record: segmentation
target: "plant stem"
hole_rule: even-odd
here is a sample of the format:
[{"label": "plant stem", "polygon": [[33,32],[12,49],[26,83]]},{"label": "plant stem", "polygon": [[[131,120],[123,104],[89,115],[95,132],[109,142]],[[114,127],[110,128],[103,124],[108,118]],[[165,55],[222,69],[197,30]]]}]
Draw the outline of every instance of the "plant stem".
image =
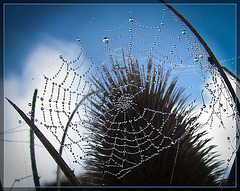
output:
[{"label": "plant stem", "polygon": [[[40,190],[40,185],[38,173],[37,168],[35,155],[34,140],[34,132],[30,127],[30,149],[31,163],[32,167],[33,177],[34,182],[36,191],[40,191],[41,189]],[[31,119],[32,123],[34,123],[35,117],[35,109],[36,103],[37,91],[38,93],[37,89],[35,89],[32,102]]]},{"label": "plant stem", "polygon": [[52,145],[46,138],[34,123],[26,116],[22,110],[17,107],[14,103],[7,98],[6,98],[7,100],[14,108],[20,115],[24,120],[31,128],[42,143],[44,146],[48,151],[55,161],[58,164],[65,175],[69,180],[72,184],[74,186],[81,186],[81,184],[74,174],[73,172],[65,162]]},{"label": "plant stem", "polygon": [[[59,151],[59,155],[62,156],[63,146],[64,146],[65,138],[67,134],[68,128],[74,115],[78,109],[81,104],[82,104],[84,100],[94,93],[96,92],[90,92],[90,93],[83,97],[79,103],[77,105],[71,115],[70,118],[69,118],[65,128],[61,142],[60,148]],[[60,183],[61,185],[60,178],[60,169],[58,164],[57,171],[57,182],[58,190],[60,190]]]}]

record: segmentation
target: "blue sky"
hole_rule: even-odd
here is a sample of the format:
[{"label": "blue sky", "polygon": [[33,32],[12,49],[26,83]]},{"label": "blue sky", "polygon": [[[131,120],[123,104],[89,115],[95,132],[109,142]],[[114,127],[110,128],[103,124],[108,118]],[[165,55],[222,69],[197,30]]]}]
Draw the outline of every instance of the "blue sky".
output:
[{"label": "blue sky", "polygon": [[[130,4],[121,5],[105,4],[98,6],[92,4],[78,5],[51,5],[47,4],[43,5],[12,5],[10,4],[5,6],[5,54],[6,78],[10,72],[21,73],[21,66],[24,65],[24,61],[36,44],[44,41],[43,35],[47,34],[55,38],[68,41],[73,41],[83,32],[84,38],[93,38],[96,34],[84,31],[91,21],[93,17],[96,17],[96,22],[93,22],[91,26],[97,29],[101,29],[101,26],[113,27],[118,26],[117,23],[122,24],[129,16],[129,11],[133,6]],[[202,4],[184,4],[180,5],[173,5],[195,28],[207,43],[208,44],[219,61],[230,58],[236,57],[235,53],[236,31],[235,25],[236,23],[235,6],[226,4],[218,5],[214,4],[210,5]],[[160,18],[149,16],[149,12],[154,11],[152,15],[156,14],[160,6],[149,4],[143,4],[134,7],[134,16],[141,17],[141,20],[144,24]],[[143,11],[146,17],[142,17]]]},{"label": "blue sky", "polygon": [[[94,52],[105,47],[101,40],[106,36],[111,35],[116,36],[118,32],[104,32],[105,29],[113,29],[120,26],[128,21],[127,33],[129,26],[130,9],[133,12],[131,16],[137,21],[150,26],[160,22],[162,18],[162,9],[165,7],[155,4],[63,4],[5,4],[5,28],[4,32],[5,36],[4,62],[5,72],[5,95],[20,105],[23,110],[28,112],[27,103],[31,101],[31,97],[34,89],[40,85],[37,80],[32,82],[31,79],[37,77],[43,70],[50,74],[52,70],[47,66],[59,59],[60,53],[65,57],[74,58],[80,50],[80,46],[76,40],[79,36],[84,45],[89,45],[99,41],[103,44],[96,45],[96,49],[88,49]],[[172,4],[193,26],[199,33],[209,46],[219,61],[230,59],[236,57],[236,6],[233,4]],[[16,127],[19,118],[6,104],[9,114],[5,123],[10,127]],[[231,62],[221,62],[234,73],[236,65]],[[12,174],[8,173],[7,185],[11,185],[12,181],[17,177],[10,178]],[[124,39],[121,41],[109,41],[113,44],[119,42],[127,44],[129,40]],[[14,149],[18,148],[6,143],[6,147]],[[187,76],[190,78],[183,83],[187,86],[191,76]],[[200,85],[195,87],[191,87],[193,91],[198,88],[199,90]],[[42,174],[42,178],[48,179],[47,175]],[[13,123],[12,117],[16,118],[16,124]],[[22,135],[22,141],[25,140],[26,135]],[[49,169],[48,176],[54,171]],[[25,177],[20,172],[18,176]],[[124,27],[118,31],[125,31]],[[151,35],[151,31],[144,34]],[[22,185],[28,185],[25,181]],[[138,29],[142,32],[145,30]],[[15,138],[20,136],[17,134]],[[21,152],[24,149],[20,148]]]}]

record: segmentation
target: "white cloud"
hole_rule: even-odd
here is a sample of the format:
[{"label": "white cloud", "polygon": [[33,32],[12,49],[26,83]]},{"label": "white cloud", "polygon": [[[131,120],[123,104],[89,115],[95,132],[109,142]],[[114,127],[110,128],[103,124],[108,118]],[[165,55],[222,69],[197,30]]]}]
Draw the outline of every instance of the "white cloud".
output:
[{"label": "white cloud", "polygon": [[[35,88],[39,89],[38,95],[41,95],[44,83],[43,79],[43,75],[51,75],[57,71],[60,63],[59,55],[62,54],[68,60],[76,58],[80,48],[76,43],[66,42],[61,41],[45,35],[44,41],[47,43],[37,44],[25,61],[22,70],[24,75],[14,75],[12,74],[6,78],[4,83],[5,87],[5,96],[15,103],[20,108],[27,114],[30,110],[32,108],[27,105],[31,103],[33,94]],[[4,164],[5,168],[5,179],[4,186],[11,186],[15,179],[22,178],[32,174],[31,169],[30,161],[29,144],[16,142],[5,142],[5,160]],[[22,119],[6,100],[4,106],[5,121],[4,130],[7,131],[12,128],[16,128],[21,132],[13,133],[5,133],[5,140],[18,141],[29,141],[29,135],[28,126],[22,121],[21,125],[17,122]],[[48,153],[44,147],[36,147],[36,155],[38,170],[41,177],[40,180],[42,184],[48,182],[55,181],[56,177],[56,164]],[[31,178],[24,179],[19,182],[16,182],[15,186],[33,186],[32,176]],[[46,130],[42,129],[41,130],[44,134],[56,147],[58,150],[58,146],[56,141],[52,134]],[[36,109],[36,117],[41,115]],[[36,144],[42,144],[35,138]]]}]

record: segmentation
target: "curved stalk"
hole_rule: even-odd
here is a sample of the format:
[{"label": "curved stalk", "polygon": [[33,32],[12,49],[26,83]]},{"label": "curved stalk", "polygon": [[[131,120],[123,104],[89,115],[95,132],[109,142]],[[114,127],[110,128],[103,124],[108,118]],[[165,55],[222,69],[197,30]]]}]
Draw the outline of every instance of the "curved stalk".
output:
[{"label": "curved stalk", "polygon": [[14,103],[7,98],[6,98],[7,100],[14,108],[20,115],[23,119],[31,128],[42,143],[44,146],[48,151],[55,161],[60,167],[63,172],[72,184],[74,186],[81,186],[81,184],[74,174],[73,172],[65,162],[56,150],[52,145],[46,138],[34,123],[26,116],[22,110],[17,107]]},{"label": "curved stalk", "polygon": [[[65,140],[67,133],[69,125],[70,125],[71,121],[79,107],[83,102],[84,100],[94,93],[96,92],[92,92],[83,97],[79,103],[77,105],[73,111],[68,121],[64,130],[63,136],[61,142],[60,148],[59,151],[59,155],[62,156],[63,149]],[[61,186],[60,177],[60,169],[58,165],[57,170],[57,182],[58,190],[60,190],[60,184]]]},{"label": "curved stalk", "polygon": [[[40,185],[38,173],[37,168],[35,155],[34,140],[34,132],[30,127],[30,150],[31,162],[33,177],[34,182],[35,186],[35,189],[38,191],[40,191]],[[38,93],[37,89],[35,89],[32,102],[31,119],[32,123],[34,123],[35,117],[35,109],[36,103],[37,91]]]}]

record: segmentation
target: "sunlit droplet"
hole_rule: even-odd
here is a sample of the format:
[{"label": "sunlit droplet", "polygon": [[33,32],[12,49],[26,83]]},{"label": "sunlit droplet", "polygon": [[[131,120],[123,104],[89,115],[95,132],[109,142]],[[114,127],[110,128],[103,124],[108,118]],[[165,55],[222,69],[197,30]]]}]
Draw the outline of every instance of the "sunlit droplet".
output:
[{"label": "sunlit droplet", "polygon": [[103,42],[107,45],[109,41],[109,38],[108,37],[104,37],[103,40]]},{"label": "sunlit droplet", "polygon": [[17,122],[20,124],[22,124],[22,121],[20,120]]},{"label": "sunlit droplet", "polygon": [[60,57],[58,58],[63,59],[63,56],[61,55],[58,56]]},{"label": "sunlit droplet", "polygon": [[28,106],[31,106],[31,103],[28,103]]},{"label": "sunlit droplet", "polygon": [[131,16],[129,19],[130,22],[133,22],[133,18]]},{"label": "sunlit droplet", "polygon": [[161,21],[161,25],[164,25],[166,23],[162,22]]},{"label": "sunlit droplet", "polygon": [[182,34],[185,35],[186,33],[186,29],[183,29]]},{"label": "sunlit droplet", "polygon": [[198,56],[197,58],[196,56],[194,59],[195,62],[198,62],[199,60]]},{"label": "sunlit droplet", "polygon": [[176,48],[176,45],[173,45],[173,48]]}]

